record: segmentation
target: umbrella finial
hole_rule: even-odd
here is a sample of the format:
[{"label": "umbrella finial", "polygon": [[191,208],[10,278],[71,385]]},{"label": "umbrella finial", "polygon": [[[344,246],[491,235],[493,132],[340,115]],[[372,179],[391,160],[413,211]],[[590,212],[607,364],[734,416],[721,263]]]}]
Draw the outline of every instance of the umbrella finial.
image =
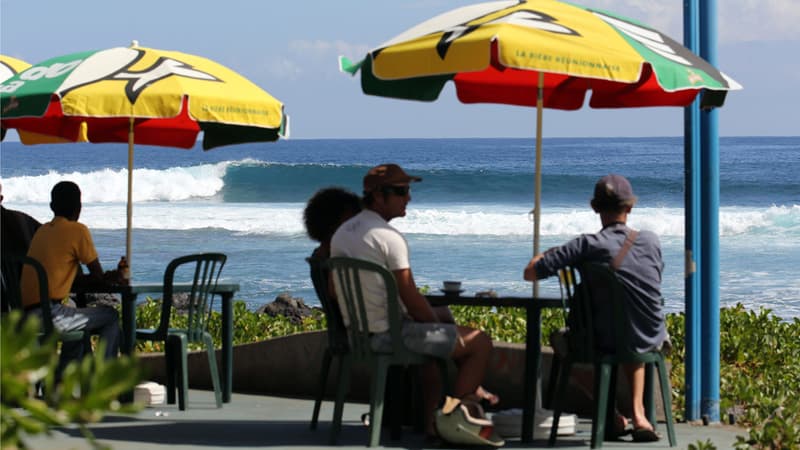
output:
[{"label": "umbrella finial", "polygon": [[139,44],[138,40],[132,40],[131,43],[130,47],[133,48],[135,48],[139,46]]}]

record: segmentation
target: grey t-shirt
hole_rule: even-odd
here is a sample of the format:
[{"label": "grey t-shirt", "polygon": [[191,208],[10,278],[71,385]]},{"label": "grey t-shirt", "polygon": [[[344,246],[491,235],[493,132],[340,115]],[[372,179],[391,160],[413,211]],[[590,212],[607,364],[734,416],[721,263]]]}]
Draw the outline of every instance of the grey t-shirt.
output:
[{"label": "grey t-shirt", "polygon": [[[649,351],[661,346],[667,336],[664,315],[662,308],[661,281],[664,266],[658,236],[649,231],[641,230],[617,271],[627,294],[627,310],[632,331],[633,351],[640,352]],[[535,267],[537,278],[544,278],[556,274],[558,269],[584,262],[610,263],[620,250],[630,229],[625,224],[615,223],[594,234],[584,234],[559,247],[548,249]],[[596,298],[593,305],[597,337],[604,348],[613,348],[612,309],[603,307],[604,298]]]}]

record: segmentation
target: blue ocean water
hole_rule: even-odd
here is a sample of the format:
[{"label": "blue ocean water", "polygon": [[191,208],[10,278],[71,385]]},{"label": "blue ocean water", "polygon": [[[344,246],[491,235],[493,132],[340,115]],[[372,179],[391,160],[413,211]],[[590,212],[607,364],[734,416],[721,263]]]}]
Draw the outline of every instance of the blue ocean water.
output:
[{"label": "blue ocean water", "polygon": [[[522,269],[532,253],[533,139],[389,139],[309,140],[295,139],[266,144],[233,146],[209,151],[137,146],[135,155],[132,275],[137,282],[159,280],[169,259],[196,251],[224,251],[230,258],[222,276],[243,286],[239,297],[253,309],[287,291],[311,304],[317,304],[304,259],[316,245],[303,234],[302,211],[306,200],[319,188],[338,184],[359,193],[361,179],[367,168],[382,162],[397,162],[425,180],[413,186],[408,216],[392,222],[408,236],[416,282],[436,288],[445,279],[461,279],[467,292],[492,289],[506,295],[528,295],[532,286],[521,279]],[[795,271],[800,257],[800,137],[739,137],[720,139],[720,303],[770,307],[782,317],[800,317],[800,280]],[[640,200],[629,219],[632,227],[651,229],[661,236],[666,267],[663,287],[668,311],[682,311],[684,302],[683,138],[556,138],[543,140],[542,250],[580,234],[599,230],[599,220],[587,206],[595,180],[608,172],[622,173],[630,179]],[[27,146],[5,141],[0,148],[0,170],[6,207],[26,211],[41,221],[50,220],[49,192],[54,183],[68,178],[82,187],[84,204],[81,220],[91,228],[104,267],[113,267],[124,252],[127,146],[123,144],[84,144]],[[557,281],[548,279],[540,287],[543,294],[558,295]]]}]

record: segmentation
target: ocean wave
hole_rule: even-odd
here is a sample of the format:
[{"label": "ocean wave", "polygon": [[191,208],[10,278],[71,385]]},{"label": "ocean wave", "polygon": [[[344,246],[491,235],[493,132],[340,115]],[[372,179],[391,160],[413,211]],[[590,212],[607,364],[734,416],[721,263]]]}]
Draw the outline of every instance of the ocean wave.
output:
[{"label": "ocean wave", "polygon": [[[305,202],[317,189],[329,186],[342,186],[356,192],[361,190],[360,182],[366,169],[365,164],[346,164],[327,162],[281,163],[249,158],[194,165],[160,168],[134,168],[133,200],[137,202],[160,201],[182,201],[192,199],[211,199],[226,203],[249,203]],[[533,173],[526,167],[450,167],[409,165],[408,170],[424,178],[424,182],[413,186],[412,197],[416,202],[441,204],[468,203],[523,205],[533,202]],[[127,169],[105,169],[83,172],[58,172],[52,170],[44,174],[6,177],[4,183],[9,198],[22,203],[48,202],[51,186],[63,179],[73,180],[81,186],[85,202],[108,203],[125,202],[127,198]],[[577,161],[574,166],[545,169],[542,184],[542,200],[544,205],[554,207],[585,206],[588,202],[598,172]],[[800,204],[800,187],[795,180],[778,179],[755,182],[733,178],[722,180],[720,197],[723,205],[761,206],[767,199],[779,205]],[[678,207],[683,205],[684,189],[682,176],[652,176],[659,171],[628,175],[643,206]]]},{"label": "ocean wave", "polygon": [[[166,201],[181,201],[196,198],[212,198],[223,190],[225,173],[233,162],[222,162],[214,164],[207,164],[185,167],[176,167],[159,170],[142,168],[133,170],[133,202]],[[50,191],[58,181],[69,180],[80,185],[83,203],[115,203],[127,201],[127,169],[103,169],[89,172],[64,172],[50,171],[43,175],[10,177],[3,180],[4,190],[9,193],[13,193],[13,201],[21,203],[48,203],[50,199]]]},{"label": "ocean wave", "polygon": [[[133,227],[140,229],[165,230],[187,230],[213,228],[239,233],[262,235],[296,235],[304,233],[302,218],[303,203],[229,203],[187,201],[183,202],[146,202],[133,204]],[[534,226],[529,210],[517,207],[489,206],[480,204],[443,206],[420,204],[411,204],[405,217],[393,220],[392,224],[406,234],[452,236],[464,235],[487,236],[530,236]],[[800,236],[800,205],[776,206],[760,209],[736,207],[721,207],[719,226],[721,236],[747,236],[755,239],[768,237],[778,245],[783,241],[796,242]],[[564,238],[597,231],[600,225],[598,216],[587,208],[543,208],[540,231],[542,236],[556,236]],[[666,239],[684,236],[684,211],[679,208],[634,208],[628,223],[634,228],[651,230]],[[126,204],[85,203],[80,220],[93,229],[125,229]],[[41,221],[49,220],[52,215],[47,205],[37,204],[22,209]]]}]

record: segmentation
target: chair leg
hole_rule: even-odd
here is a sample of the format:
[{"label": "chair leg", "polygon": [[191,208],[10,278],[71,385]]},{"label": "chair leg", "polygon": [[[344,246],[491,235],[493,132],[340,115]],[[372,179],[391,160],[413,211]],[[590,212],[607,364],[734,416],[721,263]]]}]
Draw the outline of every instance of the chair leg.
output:
[{"label": "chair leg", "polygon": [[180,369],[175,372],[180,374],[180,381],[178,384],[178,400],[179,410],[185,410],[188,399],[188,369],[187,346],[186,337],[182,335],[170,335],[167,339],[176,347],[177,351],[174,359],[179,367],[178,368]]},{"label": "chair leg", "polygon": [[317,428],[317,424],[322,401],[324,397],[326,388],[328,374],[332,360],[332,354],[330,348],[326,348],[323,358],[321,369],[321,379],[314,406],[310,427],[313,430]]},{"label": "chair leg", "polygon": [[336,445],[338,440],[338,436],[341,429],[341,425],[344,403],[346,395],[349,389],[352,363],[352,357],[346,353],[340,359],[339,371],[337,378],[337,389],[334,409],[333,420],[330,432],[329,441],[329,445]]},{"label": "chair leg", "polygon": [[371,385],[369,441],[367,446],[372,447],[379,445],[380,441],[386,382],[386,378],[388,371],[388,362],[385,358],[377,357],[372,375]]},{"label": "chair leg", "polygon": [[611,367],[609,383],[607,393],[608,391],[608,399],[605,411],[604,430],[604,436],[613,436],[616,431],[615,423],[616,419],[616,400],[617,396],[618,370],[618,364],[612,364]]},{"label": "chair leg", "polygon": [[659,380],[662,396],[662,400],[664,407],[665,420],[668,433],[668,437],[670,446],[673,447],[677,445],[677,442],[674,429],[674,422],[671,409],[671,389],[668,374],[667,374],[665,361],[662,358],[656,365],[658,370]]},{"label": "chair leg", "polygon": [[643,399],[645,410],[645,414],[649,422],[653,425],[655,430],[657,426],[656,413],[656,407],[654,399],[654,366],[653,368],[654,363],[646,363],[644,366],[645,374]]},{"label": "chair leg", "polygon": [[560,416],[562,412],[564,400],[569,378],[571,371],[572,363],[569,358],[565,358],[563,368],[558,373],[557,378],[558,382],[557,393],[557,399],[553,405],[553,415],[548,445],[551,447],[555,445],[559,426]]},{"label": "chair leg", "polygon": [[388,367],[387,376],[387,383],[388,389],[385,390],[384,399],[384,409],[387,413],[390,426],[390,438],[396,441],[402,437],[402,430],[406,395],[410,394],[407,390],[406,368],[399,366]]},{"label": "chair leg", "polygon": [[544,408],[553,409],[553,398],[559,377],[559,372],[561,364],[561,358],[554,353],[553,353],[551,361],[551,366],[548,381],[548,385],[547,390],[544,396],[543,403]]},{"label": "chair leg", "polygon": [[176,383],[178,371],[181,367],[176,367],[179,350],[176,346],[174,340],[168,339],[164,341],[165,359],[166,370],[165,374],[166,378],[166,388],[167,404],[176,404]]},{"label": "chair leg", "polygon": [[208,356],[210,373],[215,396],[216,408],[222,408],[222,393],[218,368],[216,360],[216,354],[213,339],[210,334],[204,332],[203,337]]},{"label": "chair leg", "polygon": [[602,448],[605,432],[605,426],[607,411],[609,400],[609,389],[611,381],[612,369],[610,364],[602,364],[595,364],[595,369],[596,373],[595,377],[596,381],[595,398],[595,408],[593,417],[591,448]]}]

